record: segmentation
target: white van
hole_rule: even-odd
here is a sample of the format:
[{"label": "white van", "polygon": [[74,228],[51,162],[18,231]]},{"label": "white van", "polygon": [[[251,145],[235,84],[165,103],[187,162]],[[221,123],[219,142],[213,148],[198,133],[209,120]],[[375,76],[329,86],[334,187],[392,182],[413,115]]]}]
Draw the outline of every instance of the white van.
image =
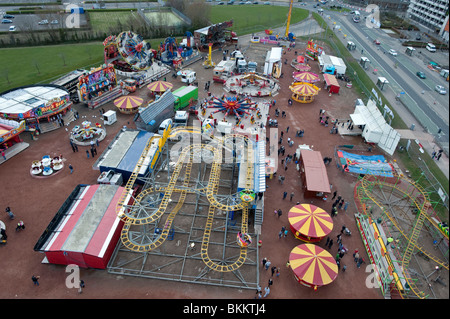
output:
[{"label": "white van", "polygon": [[169,125],[172,126],[173,126],[173,122],[172,119],[167,119],[163,121],[160,125],[158,130],[158,134],[163,135],[164,131]]},{"label": "white van", "polygon": [[428,43],[426,47],[427,50],[431,52],[436,52],[436,48],[434,44],[430,43]]}]

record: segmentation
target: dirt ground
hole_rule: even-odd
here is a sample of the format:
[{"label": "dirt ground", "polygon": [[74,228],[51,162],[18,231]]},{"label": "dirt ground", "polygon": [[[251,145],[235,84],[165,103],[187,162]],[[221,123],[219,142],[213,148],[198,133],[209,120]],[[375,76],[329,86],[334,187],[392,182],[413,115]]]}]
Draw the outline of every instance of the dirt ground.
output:
[{"label": "dirt ground", "polygon": [[[66,274],[64,266],[42,264],[43,254],[33,251],[34,245],[57,211],[77,184],[95,184],[99,173],[91,168],[96,158],[86,158],[85,148],[79,146],[79,152],[73,153],[69,143],[68,134],[64,128],[42,135],[34,142],[29,133],[22,133],[21,138],[30,144],[29,148],[1,165],[0,174],[3,190],[0,195],[0,207],[10,206],[16,215],[16,221],[10,221],[4,211],[1,216],[7,227],[8,243],[0,248],[1,284],[0,299],[91,299],[95,298],[120,299],[253,299],[256,291],[181,283],[108,274],[107,270],[81,269],[81,277],[87,284],[82,294],[65,286]],[[353,191],[356,181],[355,177],[345,174],[338,170],[334,161],[327,168],[332,190],[350,202],[347,212],[341,211],[334,219],[334,228],[330,236],[334,241],[344,223],[352,231],[352,235],[342,239],[349,252],[341,261],[341,271],[334,282],[315,291],[297,283],[290,269],[285,266],[291,250],[302,243],[291,234],[286,238],[277,238],[282,226],[288,226],[287,213],[296,202],[311,202],[327,211],[331,209],[332,201],[303,199],[299,174],[292,163],[287,165],[287,171],[281,173],[287,177],[282,187],[277,179],[267,180],[268,187],[264,197],[265,211],[261,239],[263,243],[259,256],[266,257],[276,266],[280,268],[280,276],[275,279],[268,299],[382,299],[379,289],[367,288],[365,282],[367,275],[364,265],[358,270],[351,255],[356,248],[368,262],[353,216],[354,212]],[[340,94],[330,96],[322,90],[313,103],[288,105],[291,66],[283,65],[284,78],[280,79],[282,89],[276,97],[276,107],[287,112],[287,118],[278,118],[280,130],[285,130],[284,141],[290,136],[296,144],[291,148],[285,144],[287,154],[292,153],[299,143],[308,144],[315,150],[321,151],[322,156],[334,158],[335,145],[349,144],[362,145],[362,138],[330,134],[329,129],[319,124],[319,109],[325,109],[331,118],[347,119],[354,108],[355,92],[342,84]],[[29,173],[31,162],[45,155],[63,155],[66,166],[59,174],[43,179],[33,178]],[[133,116],[117,113],[118,122],[111,126],[107,126],[107,136],[96,150],[102,153],[123,125],[134,129]],[[200,99],[207,95],[203,89],[205,81],[211,81],[211,92],[220,96],[223,92],[221,85],[212,83],[212,69],[205,71],[198,61],[193,67],[198,71]],[[73,107],[80,112],[80,119],[65,127],[69,130],[79,122],[89,118],[95,123],[100,115],[99,110],[90,110],[79,103]],[[260,267],[260,285],[264,289],[271,274]],[[15,232],[15,222],[22,219],[27,227],[24,231]],[[33,286],[31,279],[32,274],[40,276],[40,287]],[[282,199],[283,191],[296,193],[293,200]],[[178,79],[173,80],[169,74],[166,80],[174,83],[174,89],[182,85]],[[296,128],[305,129],[305,135],[301,138],[295,137]],[[273,215],[274,209],[282,209],[283,213],[280,218]],[[216,63],[221,59],[221,53],[215,51],[213,58]],[[290,61],[295,55],[291,50],[284,56]],[[110,103],[104,106],[105,111],[116,108]],[[75,167],[72,175],[67,167],[70,162]],[[337,251],[336,243],[329,252],[334,256]],[[317,63],[311,63],[314,72],[318,72]],[[140,95],[147,96],[146,89],[141,89]],[[297,46],[299,53],[306,48]],[[347,265],[347,270],[343,272],[342,265]],[[320,247],[325,247],[324,242],[319,242]],[[271,118],[276,110],[271,109]],[[279,172],[284,168],[280,163]]]}]

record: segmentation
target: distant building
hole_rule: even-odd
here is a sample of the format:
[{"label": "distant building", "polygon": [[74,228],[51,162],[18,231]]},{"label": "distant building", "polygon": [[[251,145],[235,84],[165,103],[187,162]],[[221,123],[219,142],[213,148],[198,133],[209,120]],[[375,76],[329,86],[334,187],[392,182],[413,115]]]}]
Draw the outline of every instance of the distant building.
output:
[{"label": "distant building", "polygon": [[374,4],[378,6],[380,10],[381,11],[393,11],[397,13],[399,15],[404,15],[408,8],[410,3],[410,0],[345,0],[348,4],[358,6],[363,8],[370,4]]},{"label": "distant building", "polygon": [[445,31],[445,27],[448,21],[449,0],[411,0],[407,14],[407,17],[414,21],[435,32],[442,36],[446,33],[447,40],[448,42],[448,25],[447,27],[447,31]]}]

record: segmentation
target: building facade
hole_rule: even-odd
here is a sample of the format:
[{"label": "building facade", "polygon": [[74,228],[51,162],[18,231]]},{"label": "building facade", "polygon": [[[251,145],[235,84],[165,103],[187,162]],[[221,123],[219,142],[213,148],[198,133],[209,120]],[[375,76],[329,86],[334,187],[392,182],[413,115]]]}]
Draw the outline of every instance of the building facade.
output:
[{"label": "building facade", "polygon": [[[425,27],[442,36],[445,31],[445,26],[448,22],[449,8],[449,0],[411,0],[410,3],[407,14],[407,17],[412,20],[417,22]],[[448,31],[447,33],[447,42],[448,40]]]}]

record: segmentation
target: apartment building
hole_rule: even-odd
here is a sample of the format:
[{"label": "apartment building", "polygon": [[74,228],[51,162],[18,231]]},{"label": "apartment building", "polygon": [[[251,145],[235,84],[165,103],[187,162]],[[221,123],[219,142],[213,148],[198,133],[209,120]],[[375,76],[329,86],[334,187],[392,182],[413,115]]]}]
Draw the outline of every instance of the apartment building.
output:
[{"label": "apartment building", "polygon": [[407,17],[414,21],[418,22],[418,23],[434,32],[438,33],[440,35],[445,37],[445,32],[448,42],[448,31],[446,32],[445,27],[448,22],[449,8],[449,0],[411,0],[410,3],[407,14]]}]

